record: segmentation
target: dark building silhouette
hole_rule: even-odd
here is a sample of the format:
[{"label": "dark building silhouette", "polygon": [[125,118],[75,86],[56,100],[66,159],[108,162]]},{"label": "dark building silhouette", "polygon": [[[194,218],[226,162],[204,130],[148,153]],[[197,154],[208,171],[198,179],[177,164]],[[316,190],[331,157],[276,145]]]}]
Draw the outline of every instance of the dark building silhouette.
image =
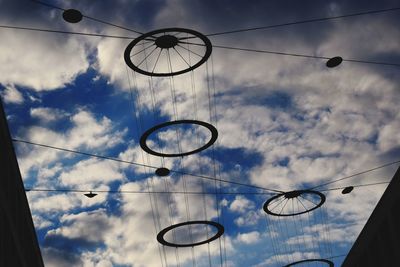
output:
[{"label": "dark building silhouette", "polygon": [[3,106],[0,100],[0,187],[0,267],[42,267],[44,266],[34,227],[30,210],[26,196],[24,187],[10,135]]},{"label": "dark building silhouette", "polygon": [[357,239],[343,263],[342,267],[396,267],[400,266],[400,167],[396,172],[391,182],[384,193]]}]

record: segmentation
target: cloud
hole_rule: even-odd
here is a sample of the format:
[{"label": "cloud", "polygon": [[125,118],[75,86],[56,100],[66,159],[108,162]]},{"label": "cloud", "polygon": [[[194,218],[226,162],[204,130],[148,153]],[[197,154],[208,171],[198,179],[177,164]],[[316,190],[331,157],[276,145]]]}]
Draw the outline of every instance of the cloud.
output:
[{"label": "cloud", "polygon": [[31,117],[40,119],[42,121],[46,123],[56,121],[68,115],[69,114],[61,110],[53,108],[41,107],[37,107],[39,108],[32,108],[30,109],[30,113]]},{"label": "cloud", "polygon": [[7,85],[1,93],[2,98],[5,103],[21,104],[24,102],[24,98],[22,94],[20,93],[16,87],[12,85]]},{"label": "cloud", "polygon": [[[105,149],[110,148],[122,142],[123,138],[126,133],[125,128],[119,132],[108,117],[97,118],[91,113],[82,109],[71,115],[70,119],[72,127],[63,132],[57,132],[44,127],[34,126],[26,128],[20,133],[21,139],[62,148],[73,149],[83,148],[98,149]],[[28,171],[32,169],[40,169],[41,166],[45,166],[51,164],[61,157],[69,158],[74,156],[73,154],[63,153],[51,149],[34,147],[30,145],[20,144],[18,148],[19,156],[19,163],[21,171],[23,177],[27,177]],[[45,109],[49,112],[52,112],[52,109]],[[54,110],[54,114],[57,114],[58,110]]]},{"label": "cloud", "polygon": [[400,129],[400,123],[398,119],[396,119],[383,126],[383,127],[380,131],[378,139],[378,144],[381,151],[385,152],[391,149],[396,148],[400,146],[400,139],[397,133]]},{"label": "cloud", "polygon": [[[90,242],[99,242],[103,241],[102,236],[98,234],[102,232],[108,231],[111,226],[105,209],[101,209],[93,211],[88,212],[84,212],[77,214],[73,214],[63,215],[60,219],[60,223],[63,225],[60,228],[53,230],[47,232],[47,236],[58,235],[62,235],[72,239],[76,238],[84,239]],[[90,225],[90,227],[86,226]]]},{"label": "cloud", "polygon": [[35,226],[35,229],[40,229],[49,227],[53,225],[53,224],[54,223],[49,220],[47,220],[41,216],[36,214],[32,216],[33,221]]},{"label": "cloud", "polygon": [[61,174],[58,178],[62,185],[71,186],[86,187],[90,188],[103,184],[107,184],[116,181],[122,181],[126,179],[124,175],[119,168],[119,164],[109,161],[94,159],[89,159],[87,160],[83,160],[74,165],[71,169],[65,168]]},{"label": "cloud", "polygon": [[248,211],[242,216],[237,217],[234,221],[237,226],[248,226],[257,225],[262,216],[263,215],[256,211],[251,210],[249,211]]},{"label": "cloud", "polygon": [[50,247],[46,247],[48,248],[42,248],[41,250],[43,259],[47,266],[57,266],[61,267],[76,266],[81,266],[82,262],[79,256],[69,252],[62,250]]},{"label": "cloud", "polygon": [[86,71],[89,65],[87,60],[88,52],[84,45],[79,38],[73,38],[50,35],[46,33],[17,32],[1,30],[0,35],[2,41],[0,45],[0,70],[1,74],[0,83],[28,87],[36,91],[51,90],[57,89],[73,82],[77,75]]},{"label": "cloud", "polygon": [[237,238],[236,236],[236,241],[245,243],[246,244],[253,244],[259,242],[261,237],[260,233],[256,231],[252,231],[254,232],[242,233],[238,233]]},{"label": "cloud", "polygon": [[253,209],[255,207],[254,203],[250,200],[242,196],[236,196],[234,201],[230,204],[229,209],[230,210],[234,212],[243,213],[247,210]]},{"label": "cloud", "polygon": [[311,252],[293,252],[295,253],[288,254],[284,254],[274,255],[268,258],[268,259],[261,263],[254,266],[260,267],[264,267],[270,266],[270,265],[275,263],[282,264],[290,264],[290,263],[302,260],[309,259],[319,259],[320,257],[319,253]]},{"label": "cloud", "polygon": [[[63,215],[60,219],[60,226],[48,232],[48,237],[55,236],[73,239],[77,238],[91,242],[99,242],[105,246],[95,251],[85,251],[82,255],[82,261],[90,263],[103,261],[108,264],[130,264],[134,262],[139,266],[160,266],[160,260],[164,262],[164,256],[157,257],[160,248],[155,236],[162,228],[170,225],[172,218],[172,223],[178,223],[186,220],[187,213],[184,200],[177,196],[153,195],[149,198],[149,194],[122,194],[117,197],[121,204],[118,216],[109,215],[104,209],[95,210]],[[204,207],[200,201],[189,200],[191,204],[190,211],[193,220],[204,217]],[[127,183],[121,186],[121,190],[145,190],[147,181]],[[194,248],[196,259],[200,262],[208,255],[207,245]],[[192,261],[191,249],[179,249],[178,253],[181,263]],[[210,243],[211,257],[216,260],[219,256],[218,240]],[[169,263],[175,263],[175,248],[164,247]],[[210,214],[215,214],[215,204],[212,198],[206,198],[206,208]],[[224,239],[227,252],[233,251],[229,235]],[[157,178],[152,184],[156,187],[162,186],[163,182]],[[204,232],[202,239],[206,238],[206,234],[201,226],[200,230]],[[173,209],[171,218],[169,208]],[[155,213],[155,222],[152,213]],[[92,225],[89,230],[87,225]],[[161,224],[157,224],[159,219]]]}]

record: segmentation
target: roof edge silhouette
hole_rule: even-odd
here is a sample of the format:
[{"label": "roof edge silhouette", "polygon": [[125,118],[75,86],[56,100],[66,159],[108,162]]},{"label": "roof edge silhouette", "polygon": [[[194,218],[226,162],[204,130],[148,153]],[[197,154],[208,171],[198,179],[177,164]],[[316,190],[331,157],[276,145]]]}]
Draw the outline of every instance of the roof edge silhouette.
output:
[{"label": "roof edge silhouette", "polygon": [[0,100],[0,167],[1,171],[0,186],[0,266],[40,267],[44,266],[31,214],[18,164],[13,146],[5,113],[1,99]]},{"label": "roof edge silhouette", "polygon": [[398,266],[399,262],[400,245],[400,241],[398,238],[400,235],[400,212],[400,167],[399,167],[388,186],[361,232],[342,265],[344,267],[394,266]]}]

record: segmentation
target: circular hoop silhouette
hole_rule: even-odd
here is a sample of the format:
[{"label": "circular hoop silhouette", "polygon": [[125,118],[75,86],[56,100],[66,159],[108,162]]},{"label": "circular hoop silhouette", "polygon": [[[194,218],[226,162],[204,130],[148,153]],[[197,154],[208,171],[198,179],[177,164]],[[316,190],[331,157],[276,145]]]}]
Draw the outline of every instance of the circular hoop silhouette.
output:
[{"label": "circular hoop silhouette", "polygon": [[[162,244],[163,245],[173,247],[192,247],[202,245],[213,241],[217,239],[221,236],[222,236],[224,232],[224,228],[221,224],[211,221],[187,221],[187,222],[175,224],[168,227],[162,230],[158,233],[157,238],[158,242]],[[217,229],[217,233],[213,236],[203,241],[191,243],[183,244],[172,243],[167,241],[164,239],[164,235],[168,232],[176,228],[178,228],[187,225],[195,225],[193,224],[208,225],[212,226]]]},{"label": "circular hoop silhouette", "polygon": [[308,260],[303,260],[295,262],[289,264],[284,266],[284,267],[288,267],[303,263],[310,262],[320,262],[325,263],[330,267],[334,267],[334,263],[332,261],[324,259],[306,259]]},{"label": "circular hoop silhouette", "polygon": [[188,72],[195,69],[204,63],[210,57],[212,50],[212,46],[210,40],[202,34],[194,30],[181,28],[166,28],[148,32],[133,40],[126,48],[124,54],[124,58],[127,65],[133,70],[139,73],[150,76],[158,76],[162,77],[178,75]]},{"label": "circular hoop silhouette", "polygon": [[[206,149],[212,145],[216,141],[218,136],[218,132],[216,128],[212,125],[208,123],[202,121],[192,120],[178,120],[176,121],[172,121],[160,124],[153,127],[148,130],[141,136],[140,141],[140,145],[142,149],[148,153],[156,156],[165,157],[180,157],[189,155],[197,153],[202,151]],[[195,149],[191,151],[179,153],[163,153],[155,151],[149,148],[146,142],[149,136],[156,131],[162,128],[167,127],[171,125],[175,125],[177,124],[194,124],[202,126],[208,129],[211,133],[211,137],[209,141],[204,145],[199,148]]]},{"label": "circular hoop silhouette", "polygon": [[[274,196],[269,199],[265,202],[263,206],[263,210],[268,214],[275,216],[292,216],[307,213],[318,208],[322,206],[326,199],[325,195],[321,192],[310,190],[294,190],[296,191],[285,192]],[[288,202],[291,201],[291,203]]]}]

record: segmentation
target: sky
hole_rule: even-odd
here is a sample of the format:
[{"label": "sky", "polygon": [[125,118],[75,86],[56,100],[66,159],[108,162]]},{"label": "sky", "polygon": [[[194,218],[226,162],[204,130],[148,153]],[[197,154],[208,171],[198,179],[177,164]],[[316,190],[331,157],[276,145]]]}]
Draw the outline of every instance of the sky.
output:
[{"label": "sky", "polygon": [[[118,38],[0,28],[0,91],[12,137],[19,140],[113,158],[118,161],[58,150],[21,142],[14,142],[18,160],[27,194],[45,266],[121,267],[188,266],[282,266],[305,259],[329,259],[338,267],[350,249],[397,168],[395,164],[330,184],[323,184],[398,160],[400,156],[399,66],[353,62],[345,59],[399,64],[400,57],[399,11],[219,35],[213,33],[397,7],[397,1],[212,1],[181,0],[53,1],[44,2],[66,9],[74,8],[86,15],[81,22],[74,24],[63,21],[62,10],[30,1],[0,0],[0,25],[26,27],[127,37]],[[208,37],[213,47],[210,57],[201,65],[189,72],[171,77],[150,77],[134,71],[124,62],[124,52],[128,44],[143,33],[170,27],[192,29]],[[219,132],[216,142],[204,151],[183,157],[160,157],[144,152],[138,143],[144,132],[159,124],[176,120],[198,120],[212,125]],[[221,237],[207,244],[185,248],[162,246],[155,237],[166,227],[188,221],[212,221],[223,225],[225,231]],[[203,146],[212,136],[204,126],[179,124],[163,128],[149,136],[147,143],[151,149],[166,153],[188,152]],[[263,208],[264,202],[282,192],[316,188],[326,199],[320,208],[301,215],[283,217],[266,214]],[[177,228],[165,234],[166,241],[182,244],[203,241],[216,234],[216,227],[196,224]],[[282,214],[313,207],[321,201],[320,195],[303,193],[303,203],[295,198],[271,203],[271,209]],[[183,68],[205,50],[203,46],[186,44],[193,52],[180,48],[181,55],[171,51],[171,68]],[[335,68],[326,68],[326,59],[234,50],[222,47],[232,47],[325,57],[341,56],[345,61]],[[149,58],[134,47],[131,58],[145,70],[158,63],[157,57]],[[154,172],[159,166],[173,170],[169,176],[159,177]],[[168,71],[168,57],[160,53],[159,68]],[[342,195],[341,190],[347,186],[356,186],[350,194]],[[91,191],[98,193],[93,199],[82,195]],[[295,266],[328,266],[315,262]],[[102,21],[125,27],[131,31],[100,22]],[[189,34],[175,32],[182,39]],[[195,44],[201,39],[191,38]]]}]

